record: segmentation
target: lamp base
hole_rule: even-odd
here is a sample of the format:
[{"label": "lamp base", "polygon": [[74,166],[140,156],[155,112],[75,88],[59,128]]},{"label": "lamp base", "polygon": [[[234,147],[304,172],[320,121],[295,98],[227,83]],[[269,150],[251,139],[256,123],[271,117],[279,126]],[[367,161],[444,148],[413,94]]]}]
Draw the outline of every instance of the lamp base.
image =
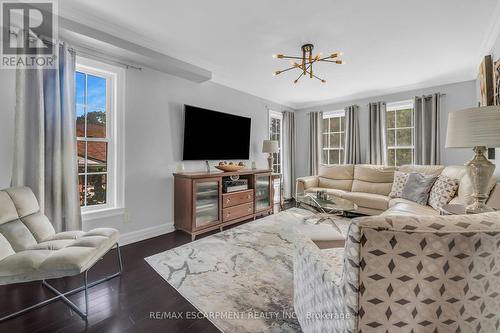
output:
[{"label": "lamp base", "polygon": [[273,170],[273,159],[274,161],[272,154],[269,154],[269,157],[267,158],[268,162],[268,168],[269,170]]},{"label": "lamp base", "polygon": [[486,205],[486,201],[488,198],[487,188],[496,166],[486,158],[484,154],[487,150],[487,148],[483,146],[477,146],[473,148],[475,155],[473,159],[465,164],[468,168],[467,171],[473,187],[473,202],[466,207],[466,213],[470,214],[474,214],[494,211],[494,209]]}]

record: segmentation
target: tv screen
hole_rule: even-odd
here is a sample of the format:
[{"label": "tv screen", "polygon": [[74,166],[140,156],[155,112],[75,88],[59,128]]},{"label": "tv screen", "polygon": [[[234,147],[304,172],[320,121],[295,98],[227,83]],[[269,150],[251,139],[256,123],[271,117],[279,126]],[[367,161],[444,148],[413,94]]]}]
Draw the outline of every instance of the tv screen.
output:
[{"label": "tv screen", "polygon": [[251,122],[250,118],[214,111],[187,105],[185,105],[184,147],[183,148],[183,160],[249,160],[249,155]]}]

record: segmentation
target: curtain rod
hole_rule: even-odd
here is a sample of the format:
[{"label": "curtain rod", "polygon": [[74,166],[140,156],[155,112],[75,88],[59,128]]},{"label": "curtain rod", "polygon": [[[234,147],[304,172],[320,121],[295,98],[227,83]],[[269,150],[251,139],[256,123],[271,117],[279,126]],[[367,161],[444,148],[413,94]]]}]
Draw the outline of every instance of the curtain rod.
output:
[{"label": "curtain rod", "polygon": [[[77,55],[80,54],[85,55],[92,58],[98,59],[116,64],[126,68],[127,69],[133,69],[141,71],[143,67],[140,67],[122,62],[116,60],[99,54],[97,51],[90,49],[82,47],[77,47],[69,46],[68,51]],[[55,45],[55,43],[47,39],[42,38],[41,40],[46,43],[53,45]],[[10,34],[11,34],[17,37],[19,33],[10,30]],[[30,39],[34,40],[38,38],[30,35]],[[60,41],[56,43],[63,43]]]}]

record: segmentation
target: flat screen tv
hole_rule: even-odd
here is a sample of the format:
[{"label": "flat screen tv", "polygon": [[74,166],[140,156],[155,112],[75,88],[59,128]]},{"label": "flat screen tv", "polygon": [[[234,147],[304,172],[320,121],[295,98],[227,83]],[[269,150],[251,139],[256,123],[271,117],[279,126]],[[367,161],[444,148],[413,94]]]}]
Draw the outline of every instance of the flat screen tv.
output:
[{"label": "flat screen tv", "polygon": [[184,143],[183,150],[183,160],[248,160],[249,158],[251,119],[249,118],[215,111],[187,105],[185,105]]}]

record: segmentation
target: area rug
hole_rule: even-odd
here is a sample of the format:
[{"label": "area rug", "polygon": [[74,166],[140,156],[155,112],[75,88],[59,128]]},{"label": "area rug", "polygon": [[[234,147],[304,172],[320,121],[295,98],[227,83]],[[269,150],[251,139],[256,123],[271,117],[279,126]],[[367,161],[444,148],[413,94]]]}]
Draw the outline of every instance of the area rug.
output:
[{"label": "area rug", "polygon": [[[312,214],[308,211],[294,208],[259,220],[251,222],[152,256],[145,259],[156,271],[200,312],[197,316],[203,315],[223,332],[237,333],[242,332],[300,332],[301,330],[293,309],[293,260],[295,227],[304,223],[304,217]],[[335,221],[345,235],[349,225],[349,219],[339,218]]]}]

